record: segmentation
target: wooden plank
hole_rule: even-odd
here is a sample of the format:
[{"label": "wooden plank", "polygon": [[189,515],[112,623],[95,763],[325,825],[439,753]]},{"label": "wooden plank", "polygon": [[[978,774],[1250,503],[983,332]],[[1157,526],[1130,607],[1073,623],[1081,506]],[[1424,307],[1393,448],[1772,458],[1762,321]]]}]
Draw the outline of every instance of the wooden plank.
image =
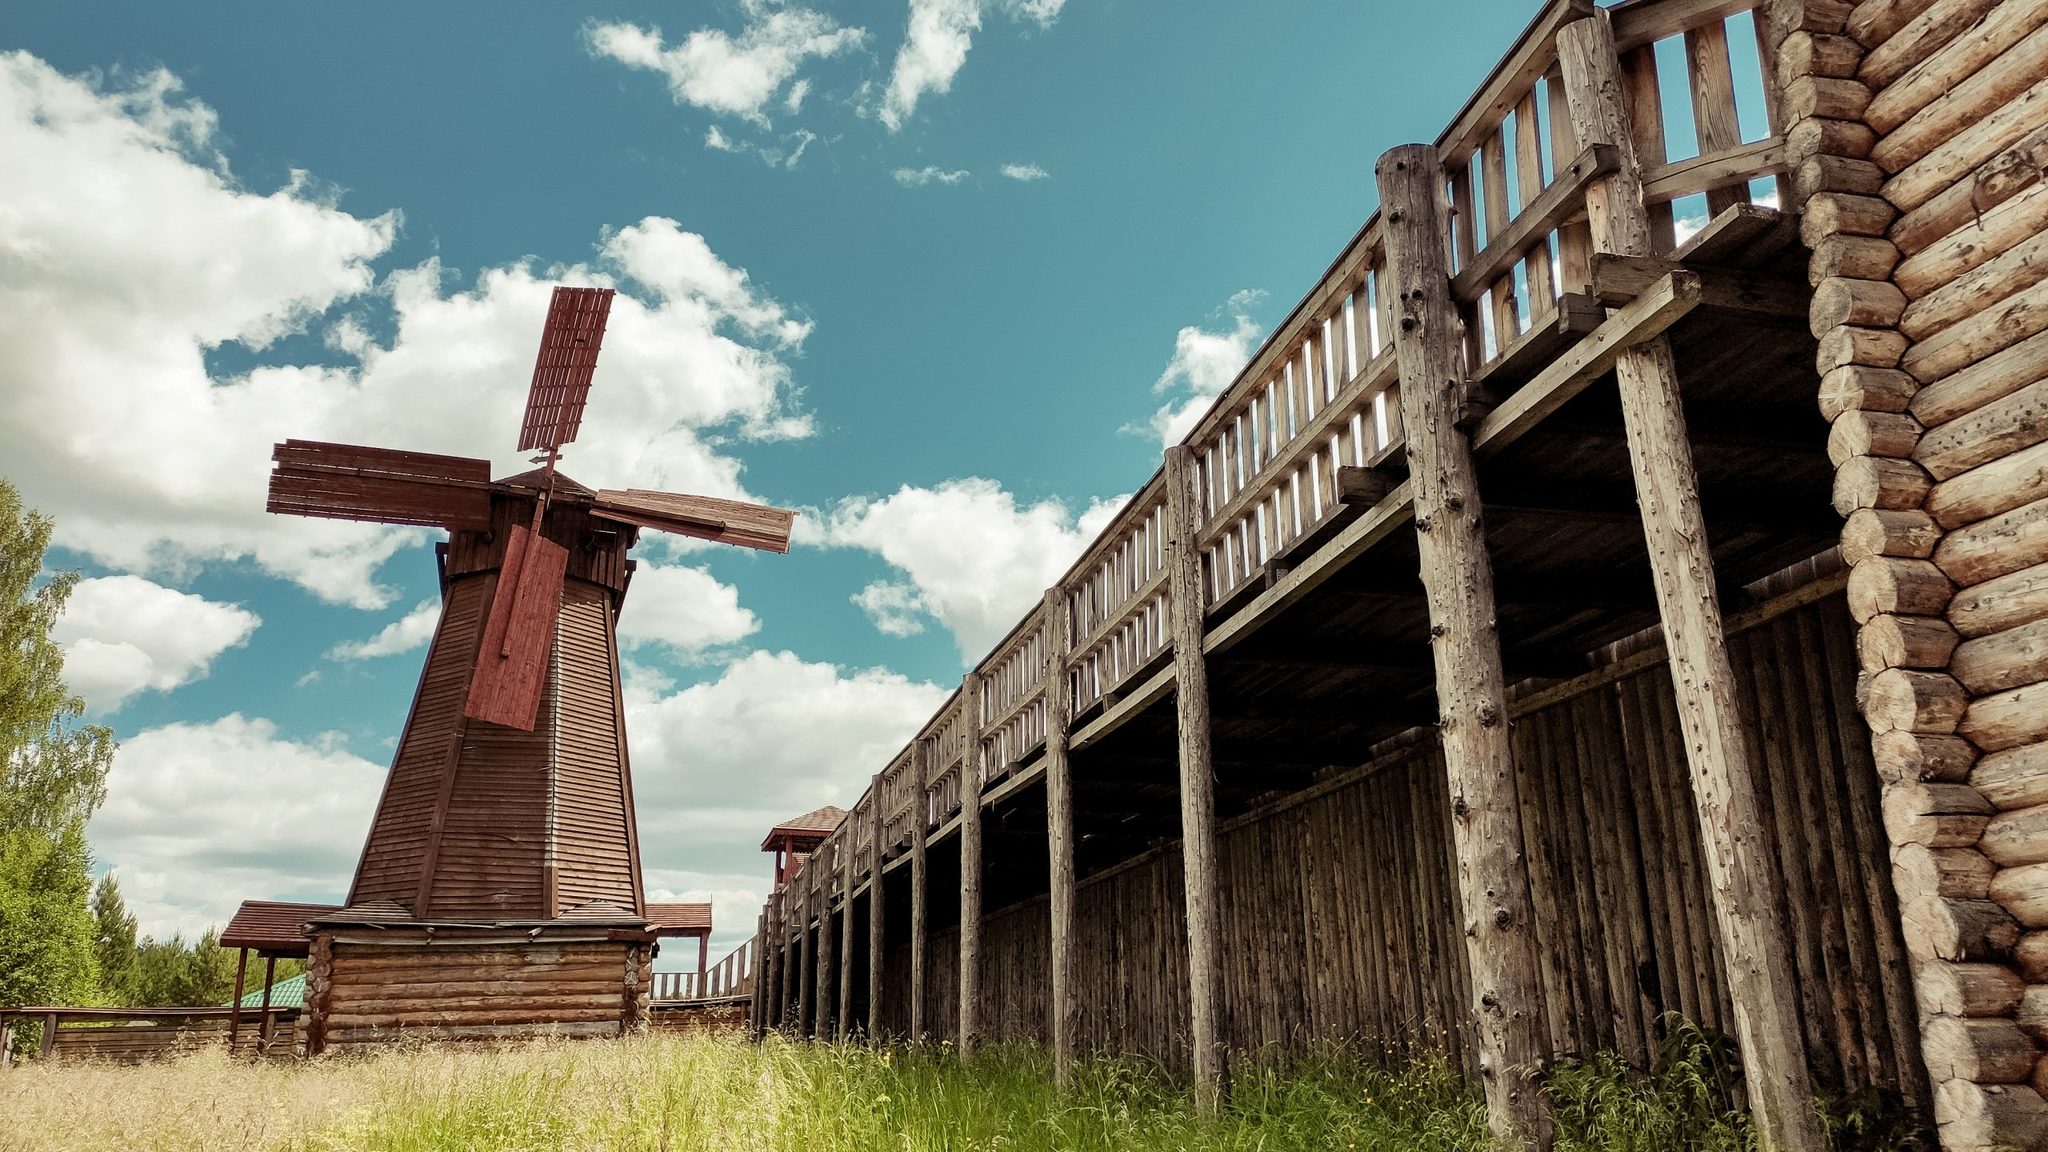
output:
[{"label": "wooden plank", "polygon": [[[1698,153],[1704,156],[1740,146],[1741,142],[1725,22],[1709,21],[1688,30],[1685,34]],[[1734,184],[1716,183],[1706,189],[1709,216],[1716,215],[1733,204],[1748,202],[1747,183]]]},{"label": "wooden plank", "polygon": [[568,555],[566,548],[517,524],[512,529],[501,574],[486,623],[463,711],[467,717],[529,732],[533,730],[553,643]]},{"label": "wooden plank", "polygon": [[1651,288],[1662,277],[1678,271],[1689,271],[1700,279],[1700,305],[1796,320],[1807,319],[1811,297],[1804,284],[1777,276],[1724,269],[1685,269],[1671,261],[1648,255],[1625,255],[1602,252],[1594,254],[1592,264],[1594,294],[1612,306],[1627,303]]},{"label": "wooden plank", "polygon": [[1752,250],[1753,246],[1787,224],[1780,210],[1747,203],[1737,203],[1721,211],[1700,231],[1678,246],[1672,253],[1673,262],[1710,265],[1737,262]]},{"label": "wooden plank", "polygon": [[1602,143],[1584,150],[1558,171],[1552,183],[1496,234],[1490,231],[1487,246],[1452,278],[1452,292],[1461,301],[1471,301],[1489,284],[1512,267],[1531,246],[1583,210],[1584,187],[1592,181],[1612,172],[1620,161],[1619,149]]},{"label": "wooden plank", "polygon": [[[1675,369],[1668,340],[1661,338],[1628,349],[1617,363],[1624,417],[1664,630],[1671,649],[1674,680],[1688,685],[1677,701],[1686,741],[1733,993],[1739,1005],[1736,1027],[1746,1067],[1777,1070],[1754,1086],[1752,1106],[1764,1141],[1786,1152],[1819,1152],[1826,1144],[1813,1109],[1793,975],[1784,953],[1771,862],[1750,838],[1762,808],[1758,784],[1743,745],[1739,708],[1723,630]],[[1585,138],[1625,142],[1630,136],[1612,28],[1605,14],[1571,25],[1558,34],[1559,51],[1571,112]],[[1649,218],[1642,206],[1639,175],[1630,157],[1619,171],[1588,191],[1589,220],[1599,250],[1633,256],[1651,255]]]},{"label": "wooden plank", "polygon": [[1171,581],[1169,599],[1178,735],[1179,785],[1188,952],[1191,1057],[1198,1114],[1214,1117],[1220,1107],[1228,1076],[1221,995],[1222,940],[1218,898],[1214,797],[1212,787],[1211,734],[1204,641],[1205,612],[1201,580],[1201,556],[1194,542],[1198,513],[1192,453],[1177,445],[1166,452],[1166,544]]},{"label": "wooden plank", "polygon": [[1550,1058],[1540,963],[1515,787],[1490,559],[1479,520],[1482,508],[1471,444],[1456,425],[1465,400],[1455,310],[1442,257],[1438,193],[1445,180],[1434,148],[1412,145],[1383,154],[1375,168],[1385,218],[1390,274],[1400,312],[1394,340],[1405,386],[1401,389],[1422,576],[1428,597],[1441,737],[1449,778],[1464,932],[1490,1128],[1506,1147],[1548,1148],[1552,1127],[1539,1074]]},{"label": "wooden plank", "polygon": [[[1744,185],[1752,178],[1783,173],[1787,167],[1787,151],[1783,137],[1774,135],[1755,142],[1731,145],[1675,162],[1650,164],[1643,168],[1643,196],[1646,203],[1652,205],[1666,204],[1677,198],[1711,190]],[[1714,212],[1724,211],[1730,205],[1724,204]]]},{"label": "wooden plank", "polygon": [[1483,419],[1473,433],[1472,449],[1481,456],[1496,452],[1520,438],[1611,369],[1629,348],[1658,337],[1701,302],[1702,284],[1698,274],[1677,268],[1643,289],[1592,332],[1511,395]]},{"label": "wooden plank", "polygon": [[1042,760],[1047,810],[1049,873],[1049,985],[1048,1030],[1056,1086],[1064,1090],[1072,1085],[1079,1015],[1075,984],[1074,942],[1076,913],[1073,817],[1074,807],[1068,740],[1072,693],[1068,665],[1071,630],[1068,593],[1057,585],[1044,593],[1042,617],[1046,631],[1046,738]]},{"label": "wooden plank", "polygon": [[1558,27],[1591,14],[1592,0],[1549,0],[1531,19],[1511,48],[1437,139],[1436,146],[1448,167],[1471,155],[1479,137],[1490,126],[1497,127],[1554,60],[1552,42]]}]

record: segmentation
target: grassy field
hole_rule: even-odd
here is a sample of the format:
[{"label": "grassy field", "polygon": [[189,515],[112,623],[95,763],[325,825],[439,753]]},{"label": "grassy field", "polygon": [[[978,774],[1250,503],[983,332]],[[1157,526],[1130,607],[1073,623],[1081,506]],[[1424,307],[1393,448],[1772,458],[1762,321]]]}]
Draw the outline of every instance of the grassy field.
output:
[{"label": "grassy field", "polygon": [[[508,1150],[766,1150],[887,1149],[896,1152],[960,1152],[964,1150],[1214,1150],[1360,1149],[1369,1152],[1477,1152],[1489,1146],[1480,1101],[1448,1067],[1428,1061],[1391,1073],[1337,1053],[1298,1065],[1286,1074],[1249,1069],[1239,1075],[1226,1114],[1205,1124],[1177,1088],[1134,1062],[1092,1060],[1069,1095],[1055,1093],[1040,1055],[996,1051],[964,1067],[944,1053],[747,1042],[731,1037],[659,1033],[616,1041],[538,1042],[520,1046],[399,1049],[360,1058],[260,1064],[230,1061],[216,1050],[144,1067],[26,1064],[0,1073],[0,1149],[21,1149]],[[1557,1080],[1564,1152],[1732,1152],[1752,1146],[1741,1118],[1720,1115],[1699,1066],[1682,1076],[1646,1081],[1598,1064],[1577,1067]]]}]

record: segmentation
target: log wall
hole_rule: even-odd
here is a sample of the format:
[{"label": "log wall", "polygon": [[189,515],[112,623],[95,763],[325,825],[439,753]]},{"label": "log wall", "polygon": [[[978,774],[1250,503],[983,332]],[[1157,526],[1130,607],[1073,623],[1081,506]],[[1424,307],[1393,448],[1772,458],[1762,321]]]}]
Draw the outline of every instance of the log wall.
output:
[{"label": "log wall", "polygon": [[2048,1144],[2048,722],[2048,324],[2048,6],[2033,0],[1875,0],[1854,4],[1782,4],[1783,82],[1811,95],[1789,132],[1815,291],[1810,320],[1820,342],[1821,408],[1830,421],[1845,556],[1854,564],[1850,593],[1892,873],[1919,992],[1919,1029],[1946,1149],[2045,1148]]},{"label": "log wall", "polygon": [[[1349,1039],[1373,1046],[1427,1045],[1473,1062],[1447,785],[1441,755],[1419,741],[1320,788],[1225,824],[1219,837],[1227,1042],[1238,1050],[1301,1049],[1318,1040]],[[1673,1012],[1725,1032],[1732,1023],[1667,667],[1662,664],[1523,703],[1512,731],[1553,1046],[1558,1054],[1614,1050],[1642,1067],[1653,1062],[1662,1016]],[[1774,784],[1766,805],[1769,850],[1788,881],[1783,891],[1816,1085],[1835,1095],[1875,1084],[1916,1108],[1925,1104],[1908,972],[1890,887],[1876,778],[1855,699],[1854,627],[1839,592],[1732,636],[1745,727]],[[1075,950],[1080,1048],[1137,1052],[1176,1066],[1186,1058],[1187,986],[1179,851],[1173,845],[1079,883]],[[989,912],[984,924],[983,1025],[991,1039],[1042,1042],[1047,1037],[1048,917],[1043,897]],[[908,942],[898,938],[885,967],[884,1027],[908,1033]],[[935,933],[926,994],[942,1006],[956,994],[954,928]],[[935,1013],[936,1039],[951,1039],[951,1020]]]},{"label": "log wall", "polygon": [[374,943],[356,938],[318,937],[309,964],[309,1046],[313,1051],[385,1043],[400,1038],[431,1040],[500,1039],[551,1033],[574,1036],[614,1036],[646,1022],[651,989],[651,946],[643,943],[602,941],[526,942],[523,938],[459,943]]}]

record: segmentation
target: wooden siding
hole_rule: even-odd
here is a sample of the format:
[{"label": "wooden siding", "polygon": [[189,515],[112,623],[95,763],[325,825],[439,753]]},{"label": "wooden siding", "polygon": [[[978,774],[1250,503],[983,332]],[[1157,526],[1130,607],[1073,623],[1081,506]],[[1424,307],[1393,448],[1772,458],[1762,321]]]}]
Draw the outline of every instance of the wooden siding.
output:
[{"label": "wooden siding", "polygon": [[566,911],[587,903],[608,903],[630,911],[638,905],[621,719],[617,710],[617,657],[611,634],[612,595],[603,588],[573,580],[565,588],[557,635],[557,683],[552,697],[554,744],[553,832],[559,910]]},{"label": "wooden siding", "polygon": [[472,668],[479,629],[494,586],[494,577],[476,576],[451,582],[444,591],[444,610],[430,648],[414,704],[372,823],[349,899],[351,904],[390,899],[410,909],[416,900],[437,801]]}]

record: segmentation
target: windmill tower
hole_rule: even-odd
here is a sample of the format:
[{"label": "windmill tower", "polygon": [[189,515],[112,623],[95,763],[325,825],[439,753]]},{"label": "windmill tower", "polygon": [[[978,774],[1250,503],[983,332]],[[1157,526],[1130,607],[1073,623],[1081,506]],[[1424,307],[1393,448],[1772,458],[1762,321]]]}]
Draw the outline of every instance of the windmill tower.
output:
[{"label": "windmill tower", "polygon": [[501,1036],[526,1031],[615,1032],[644,1014],[652,946],[662,927],[650,920],[642,886],[620,684],[616,621],[635,566],[627,554],[643,528],[772,551],[786,551],[793,513],[745,503],[639,489],[591,490],[556,470],[561,450],[578,432],[613,293],[609,290],[557,287],[546,323],[519,442],[538,468],[492,481],[487,460],[294,440],[276,446],[268,506],[272,512],[445,528],[450,538],[438,547],[443,611],[344,907],[309,923],[308,1048],[376,1041],[397,1033],[455,1038]]}]

